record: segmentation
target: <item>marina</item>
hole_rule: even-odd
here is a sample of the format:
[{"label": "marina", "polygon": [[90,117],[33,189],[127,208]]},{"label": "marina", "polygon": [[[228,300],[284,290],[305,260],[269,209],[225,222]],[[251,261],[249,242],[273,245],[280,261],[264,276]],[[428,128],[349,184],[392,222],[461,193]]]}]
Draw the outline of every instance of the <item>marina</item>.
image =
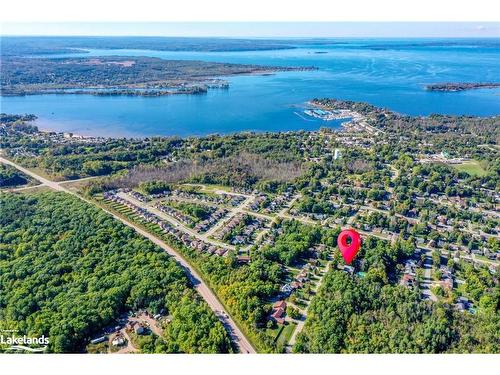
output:
[{"label": "marina", "polygon": [[345,110],[340,110],[330,111],[319,109],[307,109],[303,112],[309,116],[320,119],[324,121],[328,121],[344,119],[351,119],[354,115],[351,111]]}]

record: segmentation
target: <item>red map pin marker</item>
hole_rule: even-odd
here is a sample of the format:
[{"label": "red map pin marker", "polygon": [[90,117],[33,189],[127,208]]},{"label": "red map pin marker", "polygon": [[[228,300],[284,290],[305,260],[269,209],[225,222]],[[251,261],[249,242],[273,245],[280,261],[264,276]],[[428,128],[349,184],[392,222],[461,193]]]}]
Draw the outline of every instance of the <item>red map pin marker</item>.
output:
[{"label": "red map pin marker", "polygon": [[[346,230],[342,231],[338,237],[337,242],[339,248],[344,259],[347,264],[350,264],[358,252],[360,248],[361,244],[361,238],[359,234],[355,230],[349,229],[351,230]],[[350,243],[348,243],[348,239],[350,239]]]}]

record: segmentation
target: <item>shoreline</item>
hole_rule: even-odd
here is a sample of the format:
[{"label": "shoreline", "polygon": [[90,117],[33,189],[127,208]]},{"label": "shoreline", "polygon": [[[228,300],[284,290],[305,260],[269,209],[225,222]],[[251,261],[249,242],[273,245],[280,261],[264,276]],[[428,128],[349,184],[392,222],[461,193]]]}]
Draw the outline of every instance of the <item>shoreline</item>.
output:
[{"label": "shoreline", "polygon": [[150,83],[142,83],[121,87],[75,87],[45,88],[47,89],[38,88],[16,91],[16,89],[2,88],[0,91],[0,97],[19,97],[37,95],[71,95],[119,96],[154,97],[176,95],[200,95],[207,94],[209,90],[228,90],[230,86],[229,82],[225,78],[229,78],[239,76],[272,76],[278,73],[289,72],[297,72],[316,71],[320,68],[312,67],[277,67],[276,69],[272,68],[245,72],[236,72],[231,74],[219,76],[224,78],[214,77],[199,81],[165,82],[155,83],[161,87],[156,87],[154,82]]},{"label": "shoreline", "polygon": [[[303,72],[320,70],[314,66],[283,66],[244,64],[216,63],[194,60],[166,60],[144,57],[110,56],[98,58],[71,58],[54,61],[49,59],[24,60],[14,58],[2,60],[4,64],[4,75],[0,92],[0,97],[9,97],[33,95],[72,94],[84,94],[100,96],[135,96],[152,97],[184,94],[191,95],[206,94],[209,89],[229,89],[229,78],[235,76],[267,76],[282,72]],[[16,77],[15,69],[22,69],[26,65],[31,69],[38,69],[40,74],[59,74],[61,69],[66,70],[64,80],[58,79],[38,83],[33,77],[28,77],[23,80],[8,80]],[[110,80],[110,75],[115,69],[120,73],[119,78]],[[83,65],[87,69],[83,75],[78,72]],[[127,70],[121,70],[115,66],[119,66]],[[136,69],[136,73],[127,69]]]},{"label": "shoreline", "polygon": [[51,125],[63,124],[66,122],[59,122],[47,120],[39,117],[30,124],[37,127],[39,133],[43,133],[49,135],[56,135],[64,138],[70,141],[97,141],[101,142],[107,140],[130,139],[142,140],[148,138],[156,137],[161,138],[178,138],[182,139],[201,138],[213,136],[230,136],[240,134],[280,134],[300,132],[318,132],[324,129],[336,132],[344,132],[345,128],[351,121],[342,121],[343,119],[335,119],[331,121],[332,125],[318,124],[316,129],[269,130],[239,130],[224,132],[214,132],[184,135],[173,134],[167,135],[163,134],[147,135],[133,135],[129,134],[117,135],[102,135],[90,134],[80,130],[63,130]]},{"label": "shoreline", "polygon": [[[363,121],[364,115],[346,107],[342,109],[352,111],[350,118],[333,119],[329,121],[336,122],[330,126],[327,124],[320,124],[314,129],[300,129],[262,130],[240,129],[232,131],[222,132],[205,132],[186,134],[138,134],[128,133],[106,134],[100,135],[92,132],[96,128],[89,128],[89,133],[81,128],[86,125],[77,121],[56,121],[37,116],[37,119],[31,123],[38,127],[39,133],[67,135],[67,139],[79,140],[83,141],[91,139],[102,141],[108,139],[143,139],[152,137],[171,138],[180,138],[184,139],[206,137],[214,135],[221,136],[239,134],[243,134],[286,133],[303,131],[308,132],[318,132],[323,128],[337,132],[349,132],[353,131],[360,126],[365,128],[367,124]],[[311,107],[331,111],[332,108],[319,102],[322,99],[312,99],[297,105],[302,113],[307,106]],[[399,116],[407,116],[391,110],[369,105],[379,111],[389,112]],[[471,115],[469,117],[482,118],[486,119],[491,118],[499,118],[500,115],[483,116]],[[69,123],[77,124],[80,129],[72,130],[63,125]],[[442,116],[449,116],[456,117],[457,115],[442,114]],[[108,125],[104,124],[100,128],[108,128]],[[352,102],[354,105],[362,102]],[[304,122],[310,121],[302,118]],[[416,116],[419,117],[427,117],[425,116]],[[121,128],[122,131],[127,129]],[[68,134],[72,134],[71,138]]]},{"label": "shoreline", "polygon": [[181,135],[171,134],[173,135],[139,135],[135,136],[129,135],[116,136],[111,135],[107,136],[103,135],[98,135],[84,134],[73,131],[65,131],[45,126],[41,127],[35,123],[34,125],[38,127],[38,132],[43,133],[48,135],[53,134],[61,136],[69,140],[75,141],[84,141],[97,140],[101,141],[108,140],[131,139],[142,140],[148,138],[178,138],[182,139],[201,138],[215,136],[231,136],[241,134],[275,134],[301,132],[312,132],[310,133],[318,132],[325,128],[331,131],[341,132],[345,122],[341,122],[338,127],[336,126],[320,126],[314,130],[306,130],[302,129],[294,130],[285,130],[275,131],[269,130],[265,131],[255,130],[240,130],[222,133],[220,132],[205,133],[201,134]]}]

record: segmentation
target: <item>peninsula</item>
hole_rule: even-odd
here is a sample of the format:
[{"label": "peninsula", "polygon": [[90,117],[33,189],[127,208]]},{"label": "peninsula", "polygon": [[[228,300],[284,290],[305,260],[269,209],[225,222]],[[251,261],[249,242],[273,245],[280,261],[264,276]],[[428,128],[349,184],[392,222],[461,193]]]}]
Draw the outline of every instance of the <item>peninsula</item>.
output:
[{"label": "peninsula", "polygon": [[110,56],[110,57],[48,59],[44,58],[2,58],[1,96],[40,94],[82,94],[154,96],[176,94],[191,94],[206,93],[209,88],[228,88],[229,84],[224,80],[216,77],[246,74],[270,74],[281,71],[295,71],[314,70],[314,67],[287,67],[175,60],[165,60],[157,58],[143,57]]}]

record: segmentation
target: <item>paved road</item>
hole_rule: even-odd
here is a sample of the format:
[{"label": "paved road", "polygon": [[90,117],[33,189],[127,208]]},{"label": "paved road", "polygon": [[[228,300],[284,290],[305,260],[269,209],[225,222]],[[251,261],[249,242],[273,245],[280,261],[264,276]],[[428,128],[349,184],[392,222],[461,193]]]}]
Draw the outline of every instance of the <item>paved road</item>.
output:
[{"label": "paved road", "polygon": [[59,183],[51,181],[43,177],[38,175],[27,169],[23,167],[22,167],[15,163],[2,157],[0,157],[0,163],[6,164],[11,166],[19,170],[29,176],[39,181],[43,185],[47,186],[57,191],[68,192],[72,194],[74,194],[68,190],[60,185]]},{"label": "paved road", "polygon": [[432,282],[431,276],[432,266],[432,250],[427,248],[425,253],[425,257],[423,265],[424,273],[424,279],[420,286],[421,286],[421,291],[423,296],[433,301],[437,301],[437,298],[431,290]]},{"label": "paved road", "polygon": [[1,191],[16,192],[28,190],[35,189],[45,186],[43,184],[39,184],[37,185],[29,186],[25,186],[17,188],[8,188]]},{"label": "paved road", "polygon": [[[124,224],[130,227],[140,234],[159,246],[175,259],[185,271],[194,286],[196,290],[208,304],[224,325],[235,344],[242,353],[257,353],[230,316],[225,312],[224,308],[215,295],[198,274],[177,251],[151,234],[104,208],[99,206],[103,210]],[[64,192],[73,195],[86,202],[95,205],[94,203],[70,190],[58,183],[47,179],[0,156],[0,162],[14,167],[24,173],[41,182],[42,184],[60,192]]]},{"label": "paved road", "polygon": [[[498,266],[498,262],[494,261],[486,260],[477,258],[474,254],[468,255],[463,252],[460,252],[460,258],[463,259],[469,260],[473,262],[481,263],[485,265],[492,265],[496,267]],[[421,245],[417,245],[417,248],[425,250],[431,252],[428,254],[432,254],[432,251],[437,251],[441,253],[442,255],[442,249]]]},{"label": "paved road", "polygon": [[[306,303],[306,308],[304,309],[290,303],[289,304],[298,309],[302,316],[300,320],[293,320],[298,324],[291,336],[286,348],[286,350],[289,354],[291,352],[294,345],[295,345],[296,339],[299,333],[303,330],[305,322],[307,318],[307,313],[309,309],[310,303],[311,305],[311,300]],[[328,271],[329,267],[332,262],[328,261],[323,269],[321,270],[322,274],[315,287],[312,288],[312,290],[315,294],[319,290],[326,275]]]},{"label": "paved road", "polygon": [[291,318],[287,320],[290,322],[294,321],[293,322],[297,325],[291,336],[285,348],[286,353],[292,353],[293,349],[294,344],[295,345],[298,334],[303,330],[305,324],[306,318],[305,314],[300,316],[302,317],[298,320],[294,319],[293,321]]},{"label": "paved road", "polygon": [[171,216],[148,204],[140,201],[134,198],[130,195],[123,192],[116,194],[121,198],[137,206],[142,208],[167,221],[175,227],[192,236],[198,239],[216,246],[225,248],[229,250],[235,250],[234,246],[218,241],[209,238],[207,234],[203,234],[199,233],[183,224],[183,223]]},{"label": "paved road", "polygon": [[279,212],[280,215],[285,215],[290,209],[293,205],[298,199],[302,198],[302,196],[301,194],[297,194],[293,196],[293,197]]}]

